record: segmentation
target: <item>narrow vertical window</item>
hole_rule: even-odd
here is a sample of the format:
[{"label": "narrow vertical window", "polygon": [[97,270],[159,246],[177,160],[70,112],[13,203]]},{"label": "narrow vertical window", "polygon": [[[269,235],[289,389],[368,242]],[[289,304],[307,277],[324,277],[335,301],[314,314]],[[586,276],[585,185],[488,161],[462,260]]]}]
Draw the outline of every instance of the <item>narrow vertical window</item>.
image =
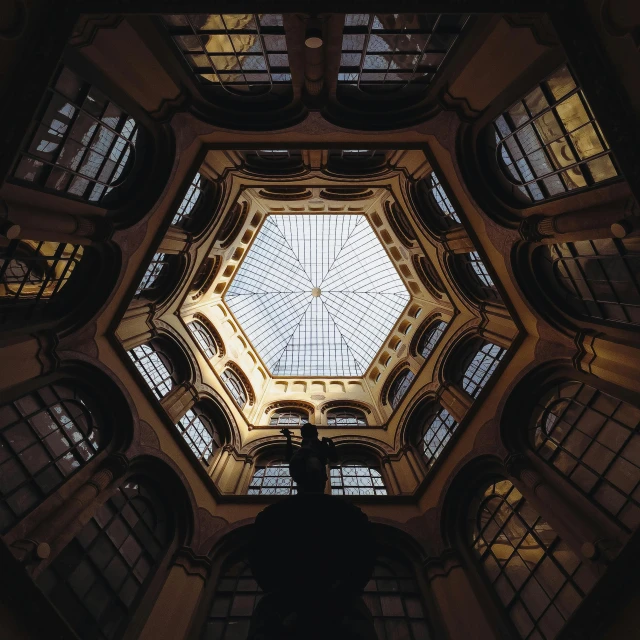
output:
[{"label": "narrow vertical window", "polygon": [[229,392],[239,407],[242,408],[247,404],[248,399],[247,392],[241,380],[234,372],[227,368],[222,374],[222,379]]},{"label": "narrow vertical window", "polygon": [[172,225],[181,227],[188,221],[202,194],[204,186],[204,181],[200,174],[196,173],[188,189],[186,194],[178,208],[172,220]]},{"label": "narrow vertical window", "polygon": [[415,374],[409,369],[405,369],[399,373],[391,385],[388,395],[389,404],[395,409],[400,403],[403,398],[406,394],[411,384],[415,377]]},{"label": "narrow vertical window", "polygon": [[418,350],[420,354],[423,358],[428,359],[437,344],[441,338],[448,324],[442,321],[438,321],[427,329],[420,342]]},{"label": "narrow vertical window", "polygon": [[506,352],[505,349],[491,343],[485,343],[481,348],[476,351],[471,361],[465,370],[462,376],[462,388],[474,398],[476,398],[484,387],[494,372]]},{"label": "narrow vertical window", "polygon": [[423,426],[421,441],[423,456],[430,467],[440,455],[449,441],[456,429],[458,424],[448,412],[444,408],[440,407],[435,414],[430,416]]},{"label": "narrow vertical window", "polygon": [[136,289],[135,296],[138,297],[153,290],[157,290],[161,285],[169,267],[169,262],[164,253],[155,253],[146,270],[141,281]]},{"label": "narrow vertical window", "polygon": [[206,466],[211,462],[214,454],[221,446],[221,438],[211,419],[196,405],[191,410],[190,408],[175,426],[181,434],[191,450],[202,463]]},{"label": "narrow vertical window", "polygon": [[188,328],[198,344],[205,354],[207,358],[212,359],[217,353],[217,347],[214,340],[205,326],[200,321],[195,320],[188,324]]}]

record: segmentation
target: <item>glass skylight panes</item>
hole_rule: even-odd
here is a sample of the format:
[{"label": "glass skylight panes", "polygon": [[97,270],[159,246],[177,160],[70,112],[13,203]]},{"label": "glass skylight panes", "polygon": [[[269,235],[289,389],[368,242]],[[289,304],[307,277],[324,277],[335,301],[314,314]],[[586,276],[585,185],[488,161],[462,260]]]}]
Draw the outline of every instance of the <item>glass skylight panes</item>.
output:
[{"label": "glass skylight panes", "polygon": [[362,376],[389,334],[409,300],[409,294],[365,216],[361,215],[272,215],[267,218],[225,296],[226,302],[273,376]]},{"label": "glass skylight panes", "polygon": [[163,19],[175,43],[199,81],[204,84],[221,86],[227,90],[244,92],[261,88],[267,90],[275,84],[291,84],[291,75],[282,16],[278,14],[191,14],[187,15],[164,15]]},{"label": "glass skylight panes", "polygon": [[343,32],[342,51],[338,80],[341,84],[354,84],[361,88],[383,87],[389,89],[400,88],[410,83],[426,86],[431,82],[447,54],[459,35],[468,17],[464,15],[428,14],[346,14]]}]

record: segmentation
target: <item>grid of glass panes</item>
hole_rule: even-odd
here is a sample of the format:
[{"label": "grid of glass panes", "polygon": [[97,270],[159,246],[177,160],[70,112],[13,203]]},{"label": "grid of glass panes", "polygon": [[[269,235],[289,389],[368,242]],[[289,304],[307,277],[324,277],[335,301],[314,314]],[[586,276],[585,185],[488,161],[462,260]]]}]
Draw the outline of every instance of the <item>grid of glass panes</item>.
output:
[{"label": "grid of glass panes", "polygon": [[52,301],[68,282],[83,255],[83,247],[69,244],[44,241],[12,240],[3,245],[0,238],[0,324],[21,312],[27,317],[37,312],[46,312],[50,301]]},{"label": "grid of glass panes", "polygon": [[205,623],[202,630],[201,640],[245,640],[248,636],[251,618],[256,607],[262,596],[262,591],[254,578],[247,561],[241,560],[224,569],[216,586],[216,591]]},{"label": "grid of glass panes", "polygon": [[427,177],[430,192],[442,215],[449,223],[459,224],[461,223],[460,219],[434,171]]},{"label": "grid of glass panes", "polygon": [[52,86],[48,90],[45,108],[27,148],[22,151],[13,173],[14,178],[48,189],[97,203],[116,186],[134,151],[138,128],[136,122],[97,89],[84,81],[67,67],[63,67]]},{"label": "grid of glass panes", "polygon": [[256,468],[248,490],[248,495],[292,495],[297,494],[297,490],[291,477],[288,463],[282,462],[273,462],[266,466]]},{"label": "grid of glass panes", "polygon": [[343,32],[342,51],[338,79],[339,83],[356,85],[361,88],[371,89],[376,88],[395,89],[403,87],[410,83],[425,86],[431,83],[447,54],[457,39],[467,19],[467,15],[441,14],[408,14],[346,14]]},{"label": "grid of glass panes", "polygon": [[428,419],[423,428],[423,432],[421,440],[423,449],[423,453],[428,465],[432,464],[442,452],[446,445],[457,428],[458,424],[445,408],[440,407],[438,411]]},{"label": "grid of glass panes", "polygon": [[134,296],[138,297],[145,292],[157,288],[161,281],[159,278],[165,268],[168,264],[164,253],[155,253],[147,268],[137,288]]},{"label": "grid of glass panes", "polygon": [[365,588],[363,598],[373,617],[377,640],[427,640],[431,638],[419,589],[414,573],[409,566],[394,559],[384,557],[377,559],[371,579]]},{"label": "grid of glass panes", "polygon": [[343,463],[330,469],[331,494],[335,495],[388,495],[380,472],[366,463],[355,462],[353,463]]},{"label": "grid of glass panes", "polygon": [[361,411],[353,409],[343,409],[340,408],[327,411],[327,426],[334,427],[345,427],[347,428],[367,426],[367,420],[365,414]]},{"label": "grid of glass panes", "polygon": [[556,637],[595,582],[593,575],[545,520],[541,518],[511,483],[506,480],[497,480],[478,493],[469,512],[469,531],[473,548],[498,597],[522,639],[551,640]]},{"label": "grid of glass panes", "polygon": [[213,358],[217,353],[217,347],[214,341],[206,327],[198,321],[194,320],[187,325],[191,333],[202,350],[209,359]]},{"label": "grid of glass panes", "polygon": [[143,483],[128,481],[118,489],[35,581],[80,638],[107,640],[121,637],[128,620],[139,600],[140,595],[147,586],[172,536],[172,531],[159,496]]},{"label": "grid of glass panes", "polygon": [[194,454],[206,465],[210,462],[214,454],[219,448],[221,443],[219,436],[211,422],[206,416],[193,409],[189,409],[176,425],[176,427],[181,434]]},{"label": "grid of glass panes", "polygon": [[203,179],[199,173],[196,173],[172,221],[172,225],[177,226],[181,225],[188,219],[199,199],[204,188]]},{"label": "grid of glass panes", "polygon": [[477,351],[471,362],[463,373],[462,382],[462,388],[474,398],[478,396],[480,392],[486,384],[506,352],[506,350],[496,345],[487,342]]},{"label": "grid of glass panes", "polygon": [[577,381],[564,382],[545,395],[538,405],[531,431],[531,443],[539,455],[567,477],[595,502],[601,506],[629,530],[634,531],[640,524],[640,409]]},{"label": "grid of glass panes", "polygon": [[416,375],[410,369],[405,369],[404,371],[400,372],[392,384],[388,394],[389,403],[394,410],[400,403],[410,386]]},{"label": "grid of glass panes", "polygon": [[421,340],[419,351],[423,358],[428,359],[442,336],[447,326],[447,323],[443,321],[438,321],[429,328],[428,328]]},{"label": "grid of glass panes", "polygon": [[225,369],[222,374],[221,377],[225,385],[233,398],[240,408],[243,408],[247,402],[247,393],[242,382],[234,372],[229,369]]},{"label": "grid of glass panes", "polygon": [[640,241],[636,238],[621,240],[608,238],[550,245],[540,248],[544,260],[548,263],[550,276],[564,288],[562,298],[580,316],[623,323],[640,324]]},{"label": "grid of glass panes", "polygon": [[494,131],[497,148],[497,160],[507,178],[525,198],[531,201],[539,201],[577,189],[588,187],[619,175],[614,158],[584,95],[567,66],[563,66],[551,76],[494,121]]},{"label": "grid of glass panes", "polygon": [[133,347],[128,353],[130,357],[148,385],[158,399],[161,399],[170,392],[173,386],[173,382],[172,375],[158,353],[153,346],[148,344]]},{"label": "grid of glass panes", "polygon": [[283,410],[274,411],[270,417],[270,426],[291,427],[298,427],[309,421],[309,414],[303,410],[285,409]]},{"label": "grid of glass panes", "polygon": [[491,287],[495,288],[495,285],[484,264],[478,253],[475,250],[466,254],[466,258],[467,264],[471,267],[472,271],[480,282],[485,287]]},{"label": "grid of glass panes", "polygon": [[187,15],[164,15],[163,19],[174,42],[181,52],[193,72],[201,83],[212,86],[220,86],[230,91],[267,90],[274,85],[291,84],[291,75],[282,15],[276,14],[191,14]]},{"label": "grid of glass panes", "polygon": [[65,384],[51,384],[30,393],[10,403],[0,406],[0,534],[6,531],[92,458],[104,443],[93,416],[81,394]]}]

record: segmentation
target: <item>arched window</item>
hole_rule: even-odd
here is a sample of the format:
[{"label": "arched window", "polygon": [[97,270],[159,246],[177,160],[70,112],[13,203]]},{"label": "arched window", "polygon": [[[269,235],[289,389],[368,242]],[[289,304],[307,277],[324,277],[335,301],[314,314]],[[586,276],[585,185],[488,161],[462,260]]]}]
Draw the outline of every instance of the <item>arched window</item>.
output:
[{"label": "arched window", "polygon": [[432,410],[427,416],[422,427],[420,441],[421,449],[428,466],[432,465],[442,452],[457,428],[458,424],[445,408],[435,405]]},{"label": "arched window", "polygon": [[49,310],[53,310],[53,305],[69,282],[83,255],[83,247],[68,244],[43,241],[17,240],[8,241],[0,239],[0,322],[4,323],[18,314],[28,318],[36,314],[45,315]]},{"label": "arched window", "polygon": [[200,198],[204,188],[204,180],[199,173],[196,173],[172,221],[172,225],[182,227],[187,222]]},{"label": "arched window", "polygon": [[122,484],[68,545],[60,553],[35,581],[80,638],[98,638],[108,640],[121,637],[173,536],[173,527],[159,494],[145,481],[129,480]]},{"label": "arched window", "polygon": [[248,561],[243,558],[234,562],[226,563],[222,570],[205,624],[201,636],[201,640],[215,640],[230,639],[245,640],[248,636],[251,618],[256,607],[262,596],[262,591],[253,576]]},{"label": "arched window", "polygon": [[407,563],[396,558],[378,556],[371,579],[365,588],[364,600],[373,616],[376,634],[378,640],[428,640],[431,636],[414,571]]},{"label": "arched window", "polygon": [[457,254],[454,258],[458,261],[460,271],[464,278],[464,282],[470,290],[474,297],[480,300],[501,300],[496,287],[484,263],[476,251],[473,251],[465,254]]},{"label": "arched window", "polygon": [[590,571],[551,527],[533,508],[509,481],[497,479],[478,492],[469,512],[469,533],[473,550],[496,594],[521,637],[551,640],[556,637],[594,583],[594,579]]},{"label": "arched window", "polygon": [[361,427],[367,426],[367,420],[364,412],[357,409],[349,408],[337,408],[327,411],[327,425],[331,427],[344,427],[346,428]]},{"label": "arched window", "polygon": [[169,268],[169,260],[164,253],[155,253],[152,260],[147,267],[142,279],[136,289],[135,296],[148,295],[149,291],[158,290],[166,279]]},{"label": "arched window", "polygon": [[123,182],[134,159],[138,127],[135,121],[111,101],[100,91],[83,80],[67,67],[63,67],[50,88],[47,101],[34,134],[20,156],[13,172],[13,178],[44,189],[97,203]]},{"label": "arched window", "polygon": [[423,358],[428,359],[442,336],[447,326],[447,323],[442,321],[437,321],[428,328],[423,335],[419,343],[418,351]]},{"label": "arched window", "polygon": [[400,372],[394,380],[389,389],[388,398],[389,403],[394,410],[397,407],[407,392],[415,376],[415,374],[409,369],[405,369]]},{"label": "arched window", "polygon": [[496,161],[503,175],[512,186],[514,193],[527,202],[541,201],[578,189],[588,188],[619,175],[614,158],[584,95],[568,68],[563,66],[495,120],[493,127]]},{"label": "arched window", "polygon": [[297,494],[297,490],[293,481],[290,475],[288,463],[280,461],[274,461],[261,465],[257,465],[248,490],[248,495],[292,495]]},{"label": "arched window", "polygon": [[209,359],[213,358],[217,353],[217,346],[213,338],[206,327],[202,323],[197,320],[194,320],[187,325],[191,333],[202,350]]},{"label": "arched window", "polygon": [[332,495],[387,495],[387,491],[382,477],[374,462],[370,460],[360,459],[352,459],[340,463],[331,467],[330,472],[331,491]]},{"label": "arched window", "polygon": [[245,406],[248,400],[247,391],[237,374],[230,369],[225,369],[222,374],[221,377],[230,394],[241,409]]},{"label": "arched window", "polygon": [[168,355],[164,353],[156,343],[152,342],[147,344],[134,347],[128,353],[137,368],[152,391],[159,400],[169,393],[175,384],[179,383],[174,365]]},{"label": "arched window", "polygon": [[541,246],[536,252],[540,257],[537,261],[546,277],[541,286],[546,286],[547,281],[556,284],[556,298],[567,307],[569,312],[581,317],[618,323],[640,324],[640,238],[622,239],[601,239]]},{"label": "arched window", "polygon": [[486,341],[480,348],[475,347],[468,353],[464,361],[461,375],[457,381],[467,393],[475,399],[484,387],[494,372],[507,350]]},{"label": "arched window", "polygon": [[617,399],[588,385],[573,380],[557,385],[540,399],[530,430],[530,440],[532,448],[595,502],[602,507],[627,529],[634,531],[640,524],[640,409]]},{"label": "arched window", "polygon": [[78,388],[76,383],[62,382],[48,385],[21,397],[13,402],[0,406],[0,533],[5,532],[25,515],[36,507],[68,478],[90,461],[106,445],[109,436],[102,415],[85,393]]},{"label": "arched window", "polygon": [[298,427],[309,421],[309,413],[300,409],[289,409],[285,408],[273,412],[270,417],[270,426],[279,427]]},{"label": "arched window", "polygon": [[461,224],[459,217],[452,204],[445,192],[435,172],[432,172],[426,179],[426,183],[432,200],[435,204],[441,215],[442,220],[448,228],[449,227]]},{"label": "arched window", "polygon": [[219,449],[222,444],[222,439],[213,421],[202,406],[197,404],[190,408],[176,425],[176,427],[195,455],[205,466],[209,464],[215,452]]}]

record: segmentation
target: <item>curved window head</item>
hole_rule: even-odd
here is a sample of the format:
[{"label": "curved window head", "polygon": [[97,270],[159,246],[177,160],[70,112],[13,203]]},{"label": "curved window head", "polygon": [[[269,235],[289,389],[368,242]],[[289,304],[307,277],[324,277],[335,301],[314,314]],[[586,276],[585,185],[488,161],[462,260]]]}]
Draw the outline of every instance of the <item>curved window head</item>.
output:
[{"label": "curved window head", "polygon": [[458,426],[458,424],[448,412],[442,407],[436,406],[435,412],[431,412],[424,423],[420,439],[420,447],[428,466],[431,466],[440,455]]},{"label": "curved window head", "polygon": [[473,550],[488,579],[521,638],[540,638],[551,640],[555,638],[595,582],[593,575],[555,531],[534,509],[508,480],[496,480],[478,492],[470,508],[468,532]]},{"label": "curved window head", "polygon": [[293,495],[297,494],[297,490],[293,481],[290,475],[288,462],[273,461],[263,466],[257,466],[248,490],[248,495]]},{"label": "curved window head", "polygon": [[279,427],[298,427],[309,421],[309,413],[303,410],[291,409],[284,409],[274,411],[270,417],[270,426]]},{"label": "curved window head", "polygon": [[331,467],[330,472],[331,491],[332,495],[387,495],[387,491],[382,477],[378,469],[371,462],[364,460],[347,461]]},{"label": "curved window head", "polygon": [[198,459],[206,466],[210,463],[215,453],[220,447],[222,443],[222,439],[215,426],[213,420],[209,417],[204,409],[196,404],[192,409],[189,409],[176,425],[176,427]]},{"label": "curved window head", "polygon": [[12,174],[14,178],[43,189],[97,203],[123,182],[134,159],[138,128],[135,121],[97,89],[86,82],[68,68],[63,66],[49,90],[47,102],[35,132],[28,145],[22,152]]},{"label": "curved window head", "polygon": [[229,369],[225,369],[221,376],[222,379],[229,392],[238,406],[242,409],[247,404],[248,398],[247,392],[242,382],[235,372]]},{"label": "curved window head", "polygon": [[632,531],[640,525],[640,499],[639,495],[640,475],[640,409],[577,381],[570,381],[562,384],[548,392],[540,401],[530,431],[530,442],[533,449],[559,472],[567,477],[594,502],[604,509],[623,526]]},{"label": "curved window head", "polygon": [[409,369],[405,369],[399,373],[389,388],[388,397],[389,403],[394,410],[398,406],[408,390],[415,376],[415,374]]},{"label": "curved window head", "polygon": [[199,173],[196,173],[187,191],[172,220],[172,225],[180,227],[184,226],[188,221],[202,194],[204,187],[204,180]]},{"label": "curved window head", "polygon": [[78,390],[76,384],[60,383],[45,386],[10,403],[0,406],[0,524],[0,533],[5,532],[52,493],[72,475],[90,461],[107,443],[109,434],[106,430],[102,415],[95,409],[87,396]]},{"label": "curved window head", "polygon": [[[566,308],[571,315],[614,323],[640,324],[640,243],[636,237],[623,240],[601,239],[541,246],[536,251],[539,264],[548,281],[555,285],[557,301]],[[549,283],[541,281],[541,286],[546,287]]]},{"label": "curved window head", "polygon": [[459,381],[463,388],[472,398],[476,398],[484,387],[494,372],[506,352],[503,348],[488,342],[481,347],[475,349],[465,358],[469,362],[464,369],[460,380]]},{"label": "curved window head", "polygon": [[503,175],[513,186],[514,192],[523,200],[531,203],[555,197],[574,190],[588,188],[619,175],[613,156],[583,93],[568,67],[563,66],[494,121],[493,127],[496,149],[496,161]]},{"label": "curved window head", "polygon": [[165,554],[174,534],[174,527],[158,492],[146,481],[129,480],[124,482],[36,580],[37,584],[74,630],[78,637],[111,640],[122,637],[139,601]]},{"label": "curved window head", "polygon": [[367,426],[367,420],[364,412],[356,409],[346,408],[335,408],[337,409],[332,409],[327,412],[327,425],[330,427],[342,427],[346,428],[361,427]]},{"label": "curved window head", "polygon": [[161,399],[170,392],[174,385],[178,383],[174,365],[169,357],[152,343],[134,347],[128,353],[134,364],[157,399]]},{"label": "curved window head", "polygon": [[140,297],[160,288],[165,280],[169,269],[169,261],[164,253],[156,253],[147,268],[135,292],[135,297]]},{"label": "curved window head", "polygon": [[437,321],[426,330],[419,343],[418,351],[423,358],[428,359],[435,347],[438,343],[447,327],[447,323],[443,321]]},{"label": "curved window head", "polygon": [[211,359],[216,355],[218,350],[215,341],[205,326],[197,320],[194,320],[187,325],[191,333],[198,344],[205,354],[207,358]]}]

